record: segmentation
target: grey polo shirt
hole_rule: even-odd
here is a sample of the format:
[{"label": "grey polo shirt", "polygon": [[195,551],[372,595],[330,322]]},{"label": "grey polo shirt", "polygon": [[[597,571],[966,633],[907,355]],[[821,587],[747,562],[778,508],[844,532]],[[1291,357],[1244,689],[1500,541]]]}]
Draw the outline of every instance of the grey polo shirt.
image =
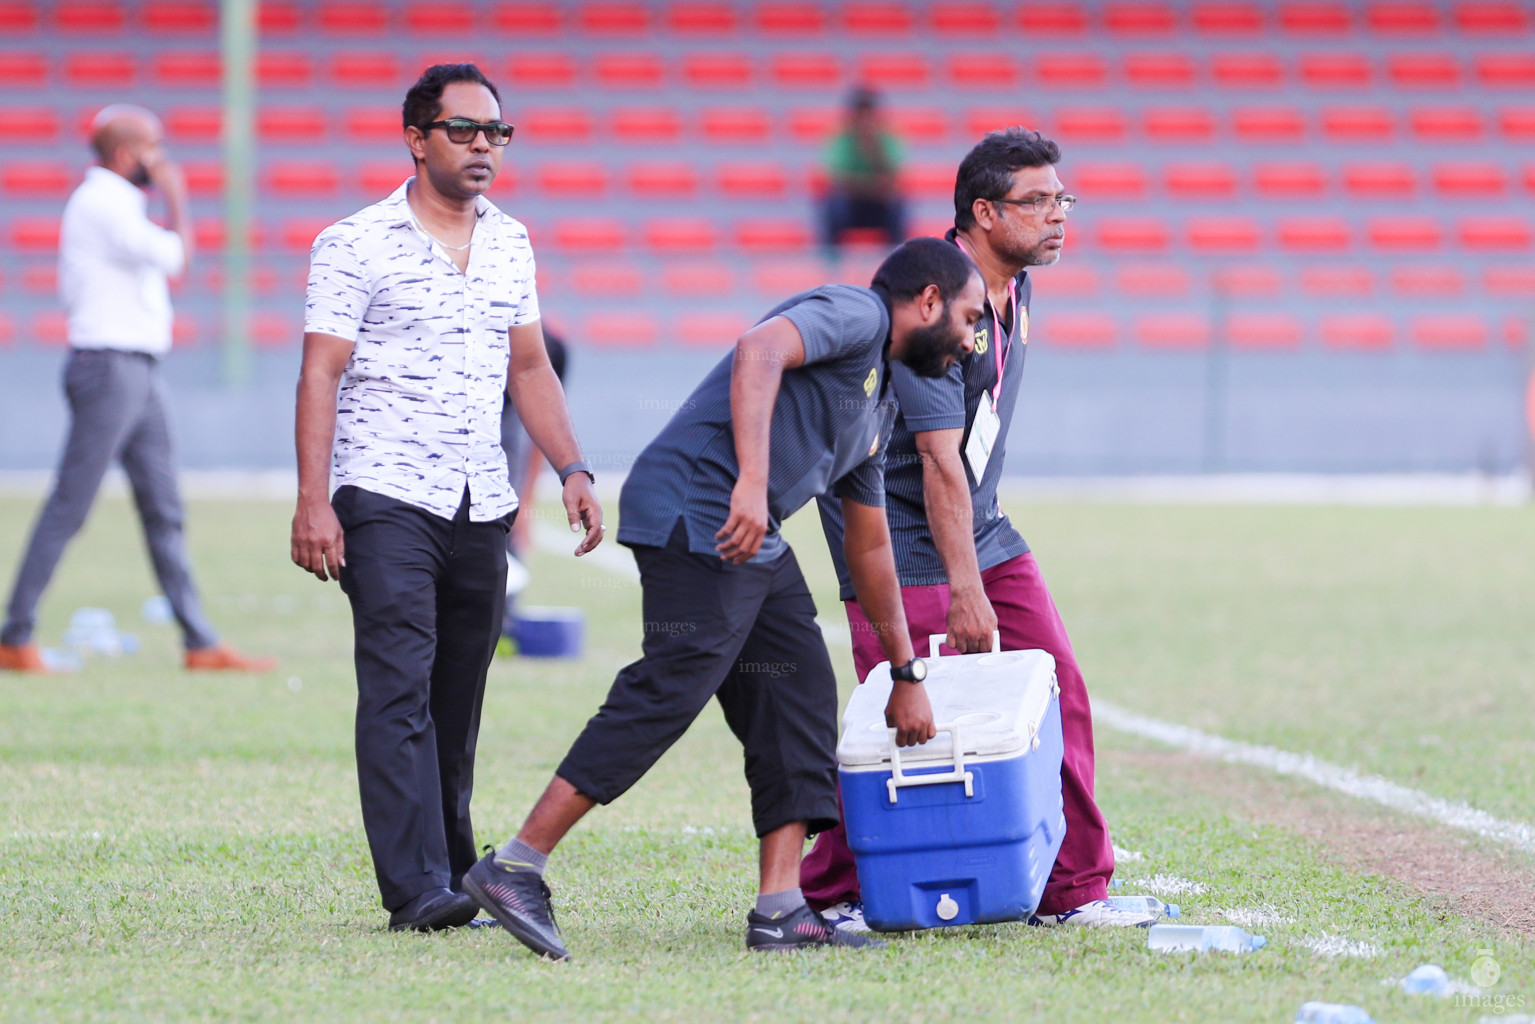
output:
[{"label": "grey polo shirt", "polygon": [[[834,284],[802,293],[780,304],[758,323],[781,315],[798,327],[805,349],[804,365],[785,371],[771,416],[767,535],[754,562],[773,561],[788,549],[779,532],[781,522],[811,499],[828,492],[879,508],[885,504],[883,481],[884,439],[888,439],[894,408],[886,392],[890,314],[884,298],[872,289]],[[619,543],[665,547],[679,520],[685,524],[689,551],[716,555],[716,534],[728,518],[731,494],[739,473],[729,407],[733,351],[717,364],[635,462],[621,491]]]},{"label": "grey polo shirt", "polygon": [[[1005,445],[1019,394],[1027,343],[1031,286],[1026,270],[1015,278],[1018,311],[1011,322],[999,318],[988,297],[983,316],[974,329],[974,352],[958,361],[945,377],[934,379],[919,377],[899,363],[891,367],[891,388],[899,404],[885,465],[887,515],[900,585],[923,586],[949,582],[930,530],[923,497],[922,462],[916,447],[916,432],[962,428],[961,453],[981,402],[989,399],[998,381],[998,355],[1002,358],[1002,386],[995,403],[1001,427],[982,479],[976,480],[965,463],[971,493],[976,551],[982,572],[1030,550],[998,505],[997,490],[1005,459]],[[820,511],[831,555],[837,571],[843,601],[855,597],[843,552],[843,530],[839,507],[823,500]],[[999,353],[996,336],[1000,325],[1003,345]]]}]

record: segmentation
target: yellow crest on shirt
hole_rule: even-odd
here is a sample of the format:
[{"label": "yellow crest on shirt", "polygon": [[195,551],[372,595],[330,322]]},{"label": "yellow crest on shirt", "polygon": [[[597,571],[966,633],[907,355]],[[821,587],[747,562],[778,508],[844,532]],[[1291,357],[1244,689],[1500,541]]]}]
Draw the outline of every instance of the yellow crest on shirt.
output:
[{"label": "yellow crest on shirt", "polygon": [[990,341],[989,328],[984,326],[978,326],[975,331],[973,342],[974,351],[979,354],[985,354],[988,350]]},{"label": "yellow crest on shirt", "polygon": [[1029,319],[1028,307],[1024,306],[1019,309],[1018,315],[1019,319],[1019,341],[1026,344],[1028,339]]},{"label": "yellow crest on shirt", "polygon": [[863,389],[867,397],[872,397],[877,384],[877,368],[871,368],[863,384]]}]

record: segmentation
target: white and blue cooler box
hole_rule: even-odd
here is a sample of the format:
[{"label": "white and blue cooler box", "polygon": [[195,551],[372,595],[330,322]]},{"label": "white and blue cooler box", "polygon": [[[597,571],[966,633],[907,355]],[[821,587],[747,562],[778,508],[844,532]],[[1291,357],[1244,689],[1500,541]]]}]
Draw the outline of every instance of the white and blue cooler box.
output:
[{"label": "white and blue cooler box", "polygon": [[1063,746],[1054,658],[1041,650],[932,658],[925,684],[939,733],[919,747],[897,748],[883,713],[892,688],[889,662],[877,665],[849,700],[837,753],[846,832],[856,859],[865,919],[872,929],[888,931],[1026,919],[1036,909],[1065,834],[1060,776]]}]

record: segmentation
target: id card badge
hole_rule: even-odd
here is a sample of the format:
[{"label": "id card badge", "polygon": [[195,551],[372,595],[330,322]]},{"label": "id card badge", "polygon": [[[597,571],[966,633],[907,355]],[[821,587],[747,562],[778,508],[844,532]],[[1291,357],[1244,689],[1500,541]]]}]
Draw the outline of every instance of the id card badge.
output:
[{"label": "id card badge", "polygon": [[978,405],[971,427],[970,434],[965,446],[965,456],[975,480],[978,484],[983,477],[996,440],[1000,431],[1000,420],[987,397],[983,396]]}]

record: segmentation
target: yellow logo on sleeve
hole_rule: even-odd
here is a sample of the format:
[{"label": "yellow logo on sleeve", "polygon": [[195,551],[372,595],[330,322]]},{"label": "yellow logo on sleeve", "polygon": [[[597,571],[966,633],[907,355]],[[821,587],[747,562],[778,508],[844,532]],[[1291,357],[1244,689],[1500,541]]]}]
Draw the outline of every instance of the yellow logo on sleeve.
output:
[{"label": "yellow logo on sleeve", "polygon": [[877,368],[871,368],[863,384],[863,389],[867,397],[872,397],[877,384],[878,375]]},{"label": "yellow logo on sleeve", "polygon": [[974,351],[979,354],[985,354],[989,347],[990,339],[988,327],[980,326],[975,330],[973,342]]}]

